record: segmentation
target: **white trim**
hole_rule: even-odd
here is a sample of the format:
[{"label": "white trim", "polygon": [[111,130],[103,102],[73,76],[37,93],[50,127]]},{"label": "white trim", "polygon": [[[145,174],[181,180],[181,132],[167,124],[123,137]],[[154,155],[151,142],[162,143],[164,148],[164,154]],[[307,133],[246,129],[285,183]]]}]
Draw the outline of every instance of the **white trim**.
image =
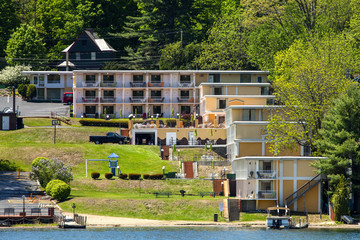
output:
[{"label": "white trim", "polygon": [[[293,162],[293,167],[294,175],[293,173],[294,178],[293,183],[293,192],[294,192],[298,189],[297,186],[297,160],[296,158]],[[295,201],[294,204],[294,211],[297,211],[297,201]]]},{"label": "white trim", "polygon": [[283,206],[283,189],[284,191],[283,186],[283,161],[282,159],[280,160],[279,158],[280,162],[279,160],[280,164],[280,169],[279,180],[280,184],[279,191],[280,194],[279,199],[279,205],[282,206]]}]

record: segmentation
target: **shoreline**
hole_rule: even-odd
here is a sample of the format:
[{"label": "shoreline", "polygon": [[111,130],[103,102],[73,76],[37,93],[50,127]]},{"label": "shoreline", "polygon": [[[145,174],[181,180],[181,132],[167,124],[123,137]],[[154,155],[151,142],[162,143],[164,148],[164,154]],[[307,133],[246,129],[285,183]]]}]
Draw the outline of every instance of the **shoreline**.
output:
[{"label": "shoreline", "polygon": [[[87,217],[87,221],[86,228],[135,228],[139,227],[144,228],[157,228],[180,227],[216,227],[239,228],[266,228],[266,221],[236,222],[221,222],[201,221],[171,220],[162,220],[142,219],[119,217],[113,217],[96,215],[84,214],[79,215]],[[360,224],[354,224],[350,225],[344,224],[336,224],[333,222],[325,222],[321,223],[310,223],[308,229],[337,229],[360,230]],[[8,227],[11,228],[59,228],[56,226],[44,226],[43,224],[40,226],[25,226],[17,225],[14,227]],[[66,215],[72,216],[72,213],[63,213]]]}]

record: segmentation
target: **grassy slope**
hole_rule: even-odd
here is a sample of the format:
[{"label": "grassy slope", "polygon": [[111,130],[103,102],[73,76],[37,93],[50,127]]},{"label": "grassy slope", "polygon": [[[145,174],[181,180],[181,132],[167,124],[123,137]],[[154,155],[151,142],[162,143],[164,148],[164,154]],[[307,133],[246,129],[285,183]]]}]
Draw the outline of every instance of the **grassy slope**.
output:
[{"label": "grassy slope", "polygon": [[[210,220],[217,211],[220,198],[189,196],[182,198],[179,194],[179,189],[184,189],[187,194],[197,195],[199,191],[209,191],[213,188],[211,181],[193,180],[177,180],[155,181],[145,180],[141,182],[141,196],[139,196],[139,181],[122,180],[118,179],[110,180],[104,179],[103,174],[109,171],[107,162],[89,162],[89,172],[96,171],[101,173],[102,180],[93,180],[85,177],[85,159],[105,159],[113,152],[120,156],[119,165],[123,173],[162,173],[162,166],[166,166],[166,171],[178,171],[177,165],[169,161],[164,161],[159,158],[159,148],[155,146],[141,146],[110,144],[97,145],[88,142],[89,135],[103,135],[110,131],[118,131],[118,129],[110,128],[81,127],[71,128],[57,128],[57,144],[53,143],[54,128],[45,128],[37,127],[5,132],[0,132],[0,158],[13,161],[25,171],[31,171],[30,166],[33,159],[40,156],[50,157],[56,157],[73,165],[74,180],[71,184],[72,188],[70,199],[59,204],[64,210],[72,211],[71,205],[77,203],[77,212],[83,213],[155,219]],[[175,194],[169,198],[165,197],[155,198],[152,191],[171,191]]]}]

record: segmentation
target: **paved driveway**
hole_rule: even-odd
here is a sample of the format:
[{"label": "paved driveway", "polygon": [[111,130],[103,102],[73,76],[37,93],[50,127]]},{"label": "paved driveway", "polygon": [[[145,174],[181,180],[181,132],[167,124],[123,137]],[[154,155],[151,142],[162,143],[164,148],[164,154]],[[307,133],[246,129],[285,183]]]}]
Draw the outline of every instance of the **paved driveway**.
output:
[{"label": "paved driveway", "polygon": [[[20,116],[50,116],[50,112],[55,112],[59,114],[68,116],[69,114],[69,105],[66,105],[62,103],[54,103],[40,102],[42,103],[36,102],[30,102],[22,101],[21,98],[16,98],[16,107],[18,110],[20,114]],[[4,97],[0,97],[0,111],[1,111],[6,107],[11,107],[11,109],[13,105],[12,98]]]}]

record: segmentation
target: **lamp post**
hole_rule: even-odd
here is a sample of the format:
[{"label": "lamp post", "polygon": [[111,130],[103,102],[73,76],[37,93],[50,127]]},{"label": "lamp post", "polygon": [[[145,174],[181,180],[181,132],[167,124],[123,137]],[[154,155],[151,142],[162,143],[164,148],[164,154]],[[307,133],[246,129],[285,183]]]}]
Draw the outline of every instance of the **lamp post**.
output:
[{"label": "lamp post", "polygon": [[76,206],[74,202],[72,206],[73,210],[73,218],[75,222],[75,210]]},{"label": "lamp post", "polygon": [[25,195],[22,196],[23,204],[23,209],[22,216],[25,217],[25,198],[26,200]]},{"label": "lamp post", "polygon": [[165,166],[162,167],[163,173],[164,176],[165,174]]},{"label": "lamp post", "polygon": [[161,148],[160,152],[161,150],[161,158],[163,161],[163,155],[164,149]]},{"label": "lamp post", "polygon": [[179,158],[180,153],[180,149],[176,150],[178,151],[178,161],[180,161],[180,156]]}]

